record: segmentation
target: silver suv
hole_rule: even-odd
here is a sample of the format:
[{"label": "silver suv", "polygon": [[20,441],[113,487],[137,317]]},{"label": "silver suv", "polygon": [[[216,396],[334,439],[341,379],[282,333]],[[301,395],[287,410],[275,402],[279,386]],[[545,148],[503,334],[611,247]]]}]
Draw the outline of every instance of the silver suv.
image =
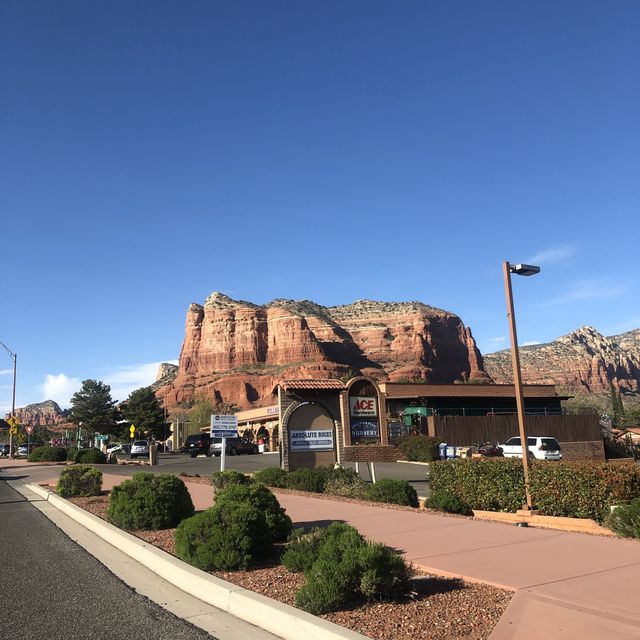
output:
[{"label": "silver suv", "polygon": [[[553,460],[558,461],[563,458],[560,445],[554,437],[527,436],[527,447],[530,457],[543,460]],[[513,457],[522,458],[522,449],[520,436],[508,439],[505,444],[499,446],[503,449],[503,457]]]},{"label": "silver suv", "polygon": [[147,441],[134,441],[131,447],[130,454],[130,458],[133,459],[139,457],[148,457],[149,453],[149,445]]}]

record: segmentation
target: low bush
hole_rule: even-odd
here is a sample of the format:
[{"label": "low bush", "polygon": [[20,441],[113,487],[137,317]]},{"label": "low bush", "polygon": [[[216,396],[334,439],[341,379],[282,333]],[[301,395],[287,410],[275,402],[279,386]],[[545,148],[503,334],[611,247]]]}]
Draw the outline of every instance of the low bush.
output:
[{"label": "low bush", "polygon": [[100,494],[102,487],[102,473],[94,467],[86,465],[66,466],[60,474],[56,487],[56,493],[64,498],[73,497],[80,497],[95,496]]},{"label": "low bush", "polygon": [[247,569],[253,559],[270,554],[272,550],[272,537],[264,514],[258,509],[245,502],[238,503],[226,502],[181,522],[176,531],[176,555],[190,564],[206,571]]},{"label": "low bush", "polygon": [[324,487],[324,493],[326,494],[352,498],[363,499],[366,497],[367,489],[367,483],[353,470],[348,468],[336,467],[326,481]]},{"label": "low bush", "polygon": [[106,464],[107,460],[106,455],[101,451],[95,448],[90,448],[88,449],[81,449],[77,451],[75,458],[75,463],[86,464]]},{"label": "low bush", "polygon": [[607,525],[617,534],[625,537],[640,538],[640,497],[629,503],[617,506],[608,518]]},{"label": "low bush", "polygon": [[68,447],[66,451],[67,455],[66,460],[71,462],[75,462],[76,456],[78,451],[77,447]]},{"label": "low bush", "polygon": [[409,461],[431,462],[439,459],[439,446],[442,441],[438,438],[416,435],[407,435],[401,437],[398,441],[397,445],[404,458]]},{"label": "low bush", "polygon": [[282,564],[291,572],[295,573],[306,572],[310,570],[317,555],[319,545],[322,539],[324,529],[314,528],[310,532],[306,532],[302,529],[297,529],[292,532],[291,537],[286,550],[281,559]]},{"label": "low bush", "polygon": [[46,445],[44,446],[38,447],[32,450],[28,457],[28,462],[40,462],[65,461],[67,458],[67,450],[61,447],[53,447]]},{"label": "low bush", "polygon": [[109,521],[121,528],[128,530],[155,530],[175,527],[184,519],[194,515],[194,506],[190,495],[183,481],[177,477],[169,474],[156,475],[146,472],[138,472],[131,478],[114,487],[111,493],[107,516]]},{"label": "low bush", "polygon": [[292,531],[292,523],[291,519],[280,505],[274,494],[266,487],[258,482],[245,485],[231,484],[217,494],[215,498],[216,505],[231,503],[247,503],[261,511],[264,515],[274,542],[284,542]]},{"label": "low bush", "polygon": [[254,476],[254,480],[270,487],[285,488],[287,485],[288,472],[279,467],[268,467],[257,472]]},{"label": "low bush", "polygon": [[[632,464],[621,464],[611,465],[604,462],[588,461],[568,461],[556,462],[534,461],[531,465],[531,492],[534,503],[545,515],[593,519],[601,523],[607,520],[611,505],[629,502],[640,496],[640,467]],[[455,495],[474,509],[514,512],[521,507],[525,500],[522,462],[518,459],[462,459],[454,461],[442,461],[431,464],[431,491]]]},{"label": "low bush", "polygon": [[340,523],[334,523],[319,534],[311,534],[307,555],[316,555],[310,566],[307,557],[299,565],[304,566],[306,582],[296,594],[296,603],[300,608],[317,615],[340,609],[362,601],[398,599],[407,596],[412,572],[401,556],[380,544],[368,543],[354,527]]},{"label": "low bush", "polygon": [[449,494],[442,491],[433,492],[425,504],[427,508],[438,510],[446,512],[470,516],[473,512],[470,506],[459,498],[458,496]]},{"label": "low bush", "polygon": [[317,470],[321,468],[302,468],[288,473],[287,479],[287,488],[297,490],[309,492],[322,493],[324,489],[325,481],[325,474]]},{"label": "low bush", "polygon": [[233,485],[248,485],[254,481],[249,476],[234,470],[226,470],[224,471],[215,471],[210,477],[213,488],[214,496],[228,486]]},{"label": "low bush", "polygon": [[419,503],[416,491],[407,481],[383,478],[367,488],[366,496],[368,500],[393,504],[403,505],[417,508]]}]

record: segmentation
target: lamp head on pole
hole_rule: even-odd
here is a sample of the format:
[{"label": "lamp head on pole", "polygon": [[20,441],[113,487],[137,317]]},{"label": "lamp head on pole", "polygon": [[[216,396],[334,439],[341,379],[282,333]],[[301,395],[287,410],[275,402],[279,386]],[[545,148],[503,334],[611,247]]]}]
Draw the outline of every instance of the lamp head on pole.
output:
[{"label": "lamp head on pole", "polygon": [[540,273],[540,267],[533,265],[521,264],[513,265],[509,264],[509,271],[518,275],[527,276],[531,276]]}]

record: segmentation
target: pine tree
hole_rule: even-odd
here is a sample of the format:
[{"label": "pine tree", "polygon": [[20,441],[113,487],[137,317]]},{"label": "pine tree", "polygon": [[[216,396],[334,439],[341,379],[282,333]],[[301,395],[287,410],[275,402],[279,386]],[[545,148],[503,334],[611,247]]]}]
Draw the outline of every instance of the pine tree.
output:
[{"label": "pine tree", "polygon": [[71,413],[70,418],[72,422],[93,433],[114,434],[117,430],[117,419],[118,413],[111,395],[111,389],[109,385],[97,380],[87,379],[82,382],[81,389],[73,395],[70,402],[71,406]]},{"label": "pine tree", "polygon": [[145,387],[132,392],[127,400],[123,405],[122,412],[125,418],[135,426],[137,432],[141,433],[153,438],[161,438],[164,434],[165,426],[164,411],[154,393],[149,387]]}]

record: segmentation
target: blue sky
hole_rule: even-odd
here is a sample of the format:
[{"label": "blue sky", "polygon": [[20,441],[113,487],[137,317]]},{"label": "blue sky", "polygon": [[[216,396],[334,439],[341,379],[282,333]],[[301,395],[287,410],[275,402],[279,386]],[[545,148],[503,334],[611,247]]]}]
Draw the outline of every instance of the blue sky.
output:
[{"label": "blue sky", "polygon": [[[483,353],[508,346],[501,261],[540,263],[541,275],[514,281],[520,342],[545,342],[588,323],[608,335],[640,326],[640,301],[637,264],[640,217],[640,4],[636,0],[539,2],[327,1],[56,1],[5,0],[0,6],[0,339],[18,354],[17,406],[51,397],[64,404],[83,378],[106,379],[118,400],[153,378],[157,362],[178,358],[187,306],[216,290],[261,304],[281,296],[335,306],[359,299],[418,300],[455,312],[470,326]],[[0,352],[0,412],[11,404],[11,360]]]}]

